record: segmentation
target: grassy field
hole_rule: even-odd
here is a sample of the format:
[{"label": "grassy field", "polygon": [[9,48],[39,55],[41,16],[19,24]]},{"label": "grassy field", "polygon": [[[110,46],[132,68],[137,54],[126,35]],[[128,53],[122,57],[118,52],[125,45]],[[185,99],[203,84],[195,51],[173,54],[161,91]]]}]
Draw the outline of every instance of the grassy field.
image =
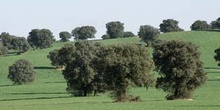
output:
[{"label": "grassy field", "polygon": [[[208,80],[206,84],[202,87],[197,90],[194,94],[193,101],[179,100],[171,101],[167,101],[163,98],[167,95],[161,90],[157,90],[153,88],[149,88],[147,91],[145,88],[134,88],[130,89],[129,93],[135,95],[139,95],[143,101],[139,102],[113,103],[113,99],[108,96],[108,93],[100,95],[96,97],[72,97],[65,92],[66,84],[63,78],[61,71],[56,70],[50,65],[50,61],[46,57],[49,52],[50,51],[56,48],[60,48],[65,43],[58,43],[54,44],[53,48],[31,51],[25,54],[18,56],[12,53],[11,53],[4,57],[0,57],[0,109],[3,110],[62,110],[70,109],[83,110],[113,110],[111,109],[120,110],[171,110],[175,109],[182,110],[213,110],[220,109],[220,92],[220,73],[219,68],[213,58],[214,54],[213,50],[220,46],[219,42],[220,40],[220,33],[216,32],[180,32],[176,33],[161,34],[160,39],[170,40],[174,39],[188,41],[192,42],[198,45],[201,52],[202,61],[204,62],[206,70],[208,73]],[[7,78],[8,70],[8,66],[12,65],[15,61],[22,58],[26,59],[33,63],[36,73],[37,71],[36,77],[34,83],[18,86],[13,86],[11,82]],[[116,39],[100,41],[105,44],[120,43],[138,43],[140,39],[136,38],[125,38],[121,39]]]}]

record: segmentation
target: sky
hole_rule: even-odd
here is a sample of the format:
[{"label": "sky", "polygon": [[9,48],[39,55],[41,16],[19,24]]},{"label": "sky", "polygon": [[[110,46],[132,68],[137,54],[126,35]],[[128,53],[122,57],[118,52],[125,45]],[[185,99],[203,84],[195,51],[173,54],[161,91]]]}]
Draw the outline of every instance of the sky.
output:
[{"label": "sky", "polygon": [[0,0],[0,32],[7,32],[11,34],[22,37],[27,37],[29,32],[33,29],[41,29],[45,28],[51,30],[56,39],[59,39],[59,32],[64,31],[70,32],[76,27],[85,26],[90,25],[95,27],[97,31],[96,38],[101,38],[102,35],[106,33],[106,29],[105,24],[112,21],[119,21],[124,23],[125,31],[131,31],[136,35],[141,25],[150,25],[159,28],[160,23],[165,19],[174,19],[179,21],[179,27],[185,30],[189,30],[192,23],[197,20],[204,20],[209,23],[217,19],[220,15],[220,0]]}]

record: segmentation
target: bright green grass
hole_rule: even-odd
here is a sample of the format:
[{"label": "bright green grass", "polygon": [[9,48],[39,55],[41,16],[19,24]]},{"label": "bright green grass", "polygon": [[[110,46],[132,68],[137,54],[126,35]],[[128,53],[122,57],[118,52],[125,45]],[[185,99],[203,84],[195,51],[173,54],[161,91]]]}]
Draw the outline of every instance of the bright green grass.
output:
[{"label": "bright green grass", "polygon": [[199,46],[199,50],[201,53],[201,58],[205,65],[205,67],[210,68],[217,67],[217,63],[215,62],[214,58],[213,58],[215,54],[214,51],[216,48],[220,47],[220,32],[206,32],[202,31],[196,32],[198,31],[193,31],[191,32],[179,32],[163,34],[159,37],[162,39],[169,40],[178,40],[191,42]]},{"label": "bright green grass", "polygon": [[[144,102],[111,103],[114,101],[108,95],[108,93],[95,97],[72,97],[65,92],[66,84],[63,78],[61,71],[55,70],[51,66],[49,61],[46,56],[52,50],[61,47],[65,43],[58,43],[54,44],[53,48],[31,51],[23,55],[11,55],[4,57],[0,57],[0,110],[65,110],[69,109],[82,110],[145,110],[177,110],[215,110],[220,109],[220,92],[220,72],[217,68],[216,63],[213,58],[214,54],[214,49],[220,46],[218,43],[220,39],[220,33],[212,32],[182,32],[178,33],[173,33],[163,34],[159,37],[167,40],[172,39],[176,39],[181,40],[190,41],[200,46],[200,50],[202,54],[202,59],[206,67],[214,69],[207,69],[209,80],[204,86],[196,91],[193,98],[193,101],[175,100],[177,101],[167,101],[163,98],[167,95],[161,90],[157,90],[153,88],[149,88],[147,91],[145,88],[134,88],[129,91],[129,93],[135,95],[139,95]],[[8,67],[20,58],[26,59],[32,62],[36,69],[35,70],[37,73],[35,82],[25,85],[17,86],[13,86],[11,82],[7,78],[8,71]],[[121,39],[115,39],[100,41],[105,44],[122,43],[139,43],[139,38],[123,38]]]},{"label": "bright green grass", "polygon": [[128,38],[123,38],[111,39],[98,41],[98,42],[102,42],[104,44],[108,45],[113,44],[117,44],[130,43],[140,43],[140,39],[137,37],[132,37]]}]

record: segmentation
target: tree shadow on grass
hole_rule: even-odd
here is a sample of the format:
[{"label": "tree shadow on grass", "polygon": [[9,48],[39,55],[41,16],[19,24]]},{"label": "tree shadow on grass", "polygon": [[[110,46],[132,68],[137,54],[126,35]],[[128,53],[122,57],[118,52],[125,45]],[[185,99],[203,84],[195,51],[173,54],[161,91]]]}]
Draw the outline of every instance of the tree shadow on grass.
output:
[{"label": "tree shadow on grass", "polygon": [[210,107],[208,108],[213,107],[220,107],[220,105],[178,105],[178,107]]},{"label": "tree shadow on grass", "polygon": [[41,92],[35,93],[32,92],[28,93],[9,93],[12,95],[38,95],[43,94],[41,95],[46,94],[56,94],[54,95],[59,94],[69,94],[66,92]]},{"label": "tree shadow on grass", "polygon": [[53,83],[66,83],[66,81],[59,81],[55,82],[43,82],[46,83],[50,83],[48,84]]},{"label": "tree shadow on grass", "polygon": [[210,79],[207,81],[220,81],[220,79]]},{"label": "tree shadow on grass", "polygon": [[27,100],[37,100],[42,99],[40,100],[45,99],[53,99],[66,98],[73,98],[70,96],[62,96],[58,97],[43,97],[29,98],[24,98],[10,99],[4,99],[0,100],[1,101],[14,101]]},{"label": "tree shadow on grass", "polygon": [[205,67],[207,73],[220,73],[220,68],[216,67]]},{"label": "tree shadow on grass", "polygon": [[203,69],[213,69],[220,70],[220,68],[218,67],[206,67]]},{"label": "tree shadow on grass", "polygon": [[0,87],[6,87],[15,86],[17,85],[0,85]]},{"label": "tree shadow on grass", "polygon": [[41,66],[37,67],[34,67],[34,69],[57,69],[54,67],[48,67]]},{"label": "tree shadow on grass", "polygon": [[15,56],[19,55],[17,53],[19,52],[8,52],[8,53],[4,55],[4,57]]}]

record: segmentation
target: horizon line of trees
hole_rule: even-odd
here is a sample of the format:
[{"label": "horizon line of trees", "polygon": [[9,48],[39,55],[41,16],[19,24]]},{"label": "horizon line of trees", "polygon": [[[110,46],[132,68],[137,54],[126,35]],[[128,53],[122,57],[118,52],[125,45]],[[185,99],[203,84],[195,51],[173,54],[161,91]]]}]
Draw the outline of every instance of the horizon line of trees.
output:
[{"label": "horizon line of trees", "polygon": [[[17,54],[21,54],[26,52],[31,49],[42,49],[52,47],[52,44],[56,41],[54,37],[52,32],[48,29],[32,29],[30,33],[29,31],[29,36],[27,36],[27,40],[25,37],[18,37],[5,32],[2,32],[0,36],[0,55],[2,55],[6,54],[9,50],[13,49],[18,51]],[[159,29],[152,27],[154,26],[146,25],[141,25],[139,31],[136,35],[130,31],[124,31],[124,24],[119,21],[114,21],[106,23],[106,30],[107,28],[106,34],[102,35],[101,38],[104,39],[111,39],[118,38],[133,37],[137,36],[141,38],[143,38],[143,33],[148,33],[148,35],[150,31],[157,31],[150,34],[156,34],[157,38],[158,37],[159,33],[164,32],[162,33],[172,32],[185,31],[178,26],[179,21],[172,19],[166,19],[162,21],[163,22],[159,25]],[[80,26],[82,27],[77,27],[70,33],[67,31],[63,31],[59,33],[60,39],[61,37],[60,42],[68,42],[71,37],[74,37],[74,40],[86,40],[89,38],[95,38],[95,35],[97,31],[94,26]],[[190,26],[191,30],[196,31],[218,31],[220,28],[220,16],[219,18],[213,21],[209,24],[205,21],[201,20],[197,20]],[[149,37],[151,36],[155,36],[153,35],[149,35],[148,38],[146,37],[142,40],[155,40]]]}]

